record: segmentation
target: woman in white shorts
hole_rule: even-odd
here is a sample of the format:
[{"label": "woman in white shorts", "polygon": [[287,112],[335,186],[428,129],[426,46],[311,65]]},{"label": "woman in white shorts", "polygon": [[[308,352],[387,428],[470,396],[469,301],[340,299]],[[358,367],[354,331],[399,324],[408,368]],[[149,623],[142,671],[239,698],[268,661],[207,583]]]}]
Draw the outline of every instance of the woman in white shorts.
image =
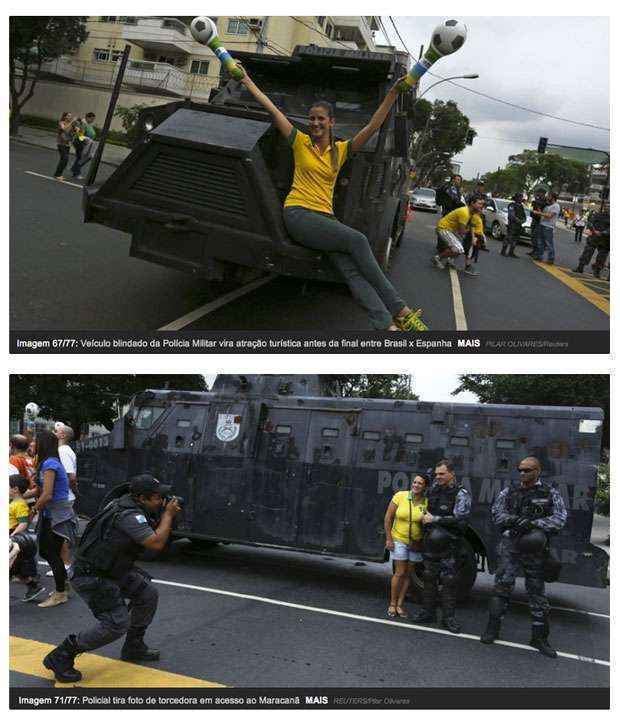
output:
[{"label": "woman in white shorts", "polygon": [[427,504],[425,493],[427,481],[424,477],[418,475],[413,479],[411,490],[397,492],[389,503],[385,516],[386,547],[391,553],[394,569],[391,584],[390,602],[388,608],[388,616],[405,618],[409,615],[403,605],[410,581],[413,564],[423,562],[422,549],[422,518],[426,510]]}]

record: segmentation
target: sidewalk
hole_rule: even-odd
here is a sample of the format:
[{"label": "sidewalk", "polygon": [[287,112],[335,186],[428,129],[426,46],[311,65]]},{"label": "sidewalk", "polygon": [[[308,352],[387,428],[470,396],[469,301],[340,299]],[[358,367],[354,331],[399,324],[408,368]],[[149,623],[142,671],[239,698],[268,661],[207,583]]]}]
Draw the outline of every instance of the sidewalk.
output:
[{"label": "sidewalk", "polygon": [[[25,126],[20,127],[18,137],[9,137],[13,141],[57,151],[56,142],[56,133],[51,131]],[[106,144],[103,152],[102,162],[113,166],[118,166],[130,154],[131,150],[125,147],[110,144]],[[74,151],[72,146],[71,153],[73,155]]]}]

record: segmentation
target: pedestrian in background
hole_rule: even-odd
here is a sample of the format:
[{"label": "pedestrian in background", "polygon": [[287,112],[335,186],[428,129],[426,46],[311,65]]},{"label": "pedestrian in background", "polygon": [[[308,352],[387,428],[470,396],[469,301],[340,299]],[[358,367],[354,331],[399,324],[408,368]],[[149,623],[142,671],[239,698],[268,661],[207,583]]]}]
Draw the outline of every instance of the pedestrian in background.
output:
[{"label": "pedestrian in background", "polygon": [[542,212],[540,223],[540,236],[541,240],[537,255],[532,255],[532,258],[539,261],[543,261],[545,253],[547,253],[547,264],[553,265],[555,258],[554,235],[555,228],[561,211],[557,202],[558,194],[554,192],[550,192],[547,197],[547,205]]},{"label": "pedestrian in background", "polygon": [[51,431],[41,431],[36,437],[38,497],[33,509],[40,513],[37,529],[39,553],[49,564],[53,572],[55,589],[45,601],[38,605],[45,608],[58,605],[69,600],[66,588],[67,574],[61,555],[63,543],[67,540],[71,546],[75,544],[78,526],[73,509],[73,502],[69,500],[69,483],[67,474],[59,458],[57,437]]},{"label": "pedestrian in background", "polygon": [[481,216],[485,200],[479,195],[473,195],[469,204],[465,207],[459,207],[441,218],[436,225],[437,243],[437,253],[431,260],[433,265],[439,269],[443,269],[449,266],[455,267],[451,260],[461,255],[464,257],[464,272],[473,276],[477,276],[469,257],[469,251],[472,245],[472,235],[478,237],[483,234],[483,226]]},{"label": "pedestrian in background", "polygon": [[599,279],[601,272],[605,266],[610,250],[610,221],[609,206],[605,205],[602,211],[594,211],[589,213],[587,224],[588,235],[586,244],[580,257],[578,265],[574,271],[582,274],[585,267],[593,258],[595,252],[597,252],[596,260],[592,266],[594,276]]},{"label": "pedestrian in background", "polygon": [[585,219],[580,215],[578,215],[573,222],[573,227],[575,230],[574,241],[580,243],[582,239],[583,232],[586,224]]},{"label": "pedestrian in background", "polygon": [[96,148],[96,131],[94,125],[96,117],[94,113],[90,112],[86,114],[84,119],[79,121],[79,126],[77,126],[73,144],[76,152],[76,156],[71,170],[74,179],[82,179],[82,171],[92,158]]},{"label": "pedestrian in background", "polygon": [[73,119],[71,112],[64,112],[59,121],[57,127],[57,147],[60,158],[54,173],[54,178],[59,181],[64,181],[63,173],[65,169],[69,159],[70,150],[73,139],[75,126],[79,118]]},{"label": "pedestrian in background", "polygon": [[397,617],[407,618],[408,614],[403,604],[410,584],[412,570],[415,564],[423,562],[422,547],[423,542],[422,519],[427,506],[427,500],[424,495],[427,484],[426,478],[419,475],[413,479],[410,491],[400,491],[395,493],[388,506],[384,519],[384,524],[386,535],[386,548],[390,551],[394,569],[390,586],[390,600],[387,613],[389,617]]},{"label": "pedestrian in background", "polygon": [[503,241],[501,255],[514,258],[518,258],[514,251],[517,243],[521,235],[522,227],[527,218],[523,203],[524,198],[522,193],[516,193],[512,198],[512,202],[507,206],[508,222],[507,231]]},{"label": "pedestrian in background", "polygon": [[[73,429],[69,426],[57,421],[54,432],[58,440],[58,451],[60,460],[66,472],[69,481],[68,500],[73,508],[78,489],[77,484],[77,457],[70,444],[74,437]],[[71,559],[68,541],[64,541],[61,554],[66,571],[69,574]],[[78,520],[76,515],[75,520]]]},{"label": "pedestrian in background", "polygon": [[36,547],[32,545],[35,541],[33,536],[27,533],[30,520],[30,510],[24,498],[24,494],[29,490],[29,480],[21,476],[9,477],[9,537],[16,540],[20,548],[18,555],[10,567],[10,576],[14,576],[27,586],[23,601],[28,602],[33,600],[44,592],[45,588],[39,584],[36,560]]}]

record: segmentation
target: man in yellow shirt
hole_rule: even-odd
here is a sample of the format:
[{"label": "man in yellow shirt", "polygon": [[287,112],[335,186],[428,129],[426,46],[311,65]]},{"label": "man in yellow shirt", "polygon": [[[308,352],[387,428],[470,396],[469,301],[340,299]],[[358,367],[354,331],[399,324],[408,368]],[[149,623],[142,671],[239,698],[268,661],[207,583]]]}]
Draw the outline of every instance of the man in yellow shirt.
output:
[{"label": "man in yellow shirt", "polygon": [[437,240],[437,253],[432,260],[434,266],[441,269],[446,268],[453,258],[463,255],[464,259],[464,270],[466,274],[473,276],[478,274],[473,268],[469,254],[475,236],[477,242],[484,241],[484,230],[481,216],[485,203],[485,197],[474,193],[469,199],[467,206],[458,208],[450,212],[440,219],[436,226]]}]

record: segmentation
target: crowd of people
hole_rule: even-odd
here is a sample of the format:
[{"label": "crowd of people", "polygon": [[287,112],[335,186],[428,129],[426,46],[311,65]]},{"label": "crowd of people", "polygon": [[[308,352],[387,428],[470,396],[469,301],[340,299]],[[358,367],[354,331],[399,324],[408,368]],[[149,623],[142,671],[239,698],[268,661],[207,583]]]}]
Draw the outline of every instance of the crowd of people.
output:
[{"label": "crowd of people", "polygon": [[35,440],[19,433],[9,438],[9,543],[14,555],[10,571],[13,579],[27,585],[23,600],[29,602],[39,598],[46,590],[40,583],[36,560],[37,552],[49,565],[55,588],[38,606],[46,609],[67,602],[69,595],[68,579],[71,569],[71,554],[77,540],[78,520],[73,507],[77,492],[77,458],[70,444],[74,436],[72,427],[57,421],[53,431],[46,430],[38,431]]},{"label": "crowd of people", "polygon": [[59,155],[59,160],[54,173],[54,178],[59,181],[65,181],[64,172],[69,161],[70,151],[72,146],[75,152],[75,158],[71,168],[71,175],[74,180],[84,179],[82,173],[95,154],[96,146],[96,130],[95,125],[96,115],[92,112],[86,113],[83,118],[79,116],[75,117],[69,112],[64,112],[58,121],[57,130],[57,147]]},{"label": "crowd of people", "polygon": [[[436,253],[432,258],[432,265],[440,269],[455,267],[455,259],[463,256],[463,271],[470,276],[477,276],[478,272],[472,266],[477,262],[480,251],[489,251],[485,240],[483,215],[488,197],[483,181],[478,181],[474,192],[463,198],[461,189],[462,177],[455,173],[448,183],[437,190],[438,203],[442,206],[442,216],[436,225],[437,245]],[[551,265],[555,264],[555,230],[559,220],[568,217],[558,202],[558,193],[540,187],[535,190],[529,211],[531,219],[530,234],[532,249],[528,254],[534,260]],[[575,272],[583,273],[585,266],[590,263],[596,251],[598,256],[592,266],[594,276],[599,278],[609,256],[609,207],[604,207],[599,211],[581,212],[573,216],[571,225],[575,231],[574,240],[580,244],[585,229],[587,234],[587,241]],[[507,209],[507,224],[500,255],[509,258],[519,258],[515,251],[527,220],[526,197],[522,192],[513,195]]]}]

